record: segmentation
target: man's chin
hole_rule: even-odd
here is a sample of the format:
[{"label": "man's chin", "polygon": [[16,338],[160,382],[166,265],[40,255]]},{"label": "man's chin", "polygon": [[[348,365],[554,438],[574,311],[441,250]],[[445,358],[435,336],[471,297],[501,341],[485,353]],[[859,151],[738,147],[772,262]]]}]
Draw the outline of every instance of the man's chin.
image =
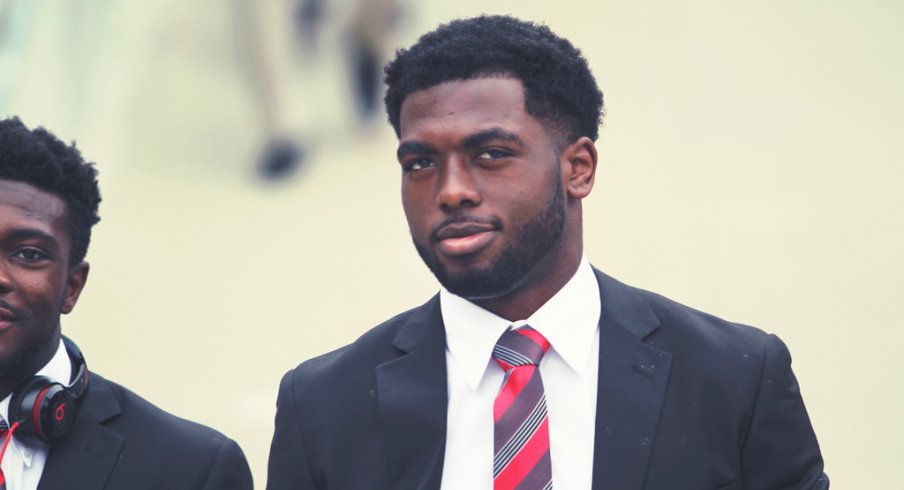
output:
[{"label": "man's chin", "polygon": [[432,253],[425,247],[420,246],[415,242],[416,249],[424,262],[436,278],[445,289],[456,295],[472,301],[494,299],[506,296],[519,286],[530,269],[526,264],[520,263],[512,250],[506,250],[489,259],[475,257],[467,263],[448,264]]},{"label": "man's chin", "polygon": [[52,333],[49,338],[37,343],[28,343],[24,345],[14,342],[0,342],[0,377],[7,379],[22,379],[33,374],[45,364],[56,350],[56,346],[49,344],[53,338]]},{"label": "man's chin", "polygon": [[24,378],[27,372],[26,357],[22,351],[8,353],[0,351],[0,378],[5,379],[17,379]]},{"label": "man's chin", "polygon": [[516,288],[520,278],[513,277],[511,273],[502,273],[495,268],[487,268],[485,269],[473,269],[455,273],[444,270],[433,269],[434,274],[442,286],[450,292],[454,294],[472,301],[479,300],[496,299],[507,295]]}]

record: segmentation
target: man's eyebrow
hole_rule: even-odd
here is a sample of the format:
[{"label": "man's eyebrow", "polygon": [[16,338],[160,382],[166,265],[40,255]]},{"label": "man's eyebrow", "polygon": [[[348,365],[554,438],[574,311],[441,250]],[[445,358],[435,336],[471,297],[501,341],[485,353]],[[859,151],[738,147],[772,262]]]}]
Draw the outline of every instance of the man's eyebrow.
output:
[{"label": "man's eyebrow", "polygon": [[438,153],[437,149],[430,144],[420,141],[407,141],[401,143],[397,151],[397,159],[401,159],[404,154],[411,154],[434,155]]},{"label": "man's eyebrow", "polygon": [[16,228],[5,233],[4,240],[17,241],[32,239],[36,239],[51,242],[55,245],[58,245],[58,241],[53,235],[41,230],[33,228]]},{"label": "man's eyebrow", "polygon": [[517,134],[498,128],[489,128],[469,136],[463,141],[462,146],[467,149],[472,149],[483,145],[489,141],[498,140],[513,142],[519,144],[523,144],[522,140]]}]

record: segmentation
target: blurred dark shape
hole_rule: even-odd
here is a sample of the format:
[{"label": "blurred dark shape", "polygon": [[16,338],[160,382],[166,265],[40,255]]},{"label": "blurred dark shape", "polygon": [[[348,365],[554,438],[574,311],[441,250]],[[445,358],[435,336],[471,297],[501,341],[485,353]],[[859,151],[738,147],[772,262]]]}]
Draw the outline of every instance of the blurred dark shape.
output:
[{"label": "blurred dark shape", "polygon": [[358,98],[359,108],[362,118],[366,121],[372,120],[381,111],[382,79],[382,72],[383,56],[376,50],[374,46],[365,42],[356,42],[352,55],[354,59],[352,59]]},{"label": "blurred dark shape", "polygon": [[258,173],[263,179],[271,181],[284,180],[297,172],[303,164],[306,154],[305,149],[300,145],[287,139],[276,139],[269,142],[265,147],[258,165]]},{"label": "blurred dark shape", "polygon": [[[238,56],[252,97],[252,108],[261,126],[263,149],[254,162],[257,175],[267,181],[285,180],[295,174],[314,157],[309,143],[316,141],[318,146],[332,135],[346,139],[349,132],[354,136],[368,135],[382,112],[382,68],[394,48],[393,38],[402,15],[398,0],[357,0],[341,5],[321,0],[291,0],[283,5],[282,15],[268,20],[282,23],[275,29],[277,42],[268,41],[266,11],[255,2],[242,2],[237,17],[240,30]],[[297,88],[289,85],[296,79],[284,77],[286,71],[299,70],[311,78],[301,80],[316,88],[319,84],[313,77],[322,76],[339,57],[339,67],[346,67],[352,93],[343,98],[352,101],[357,117],[352,121],[342,121],[339,129],[317,121],[317,107],[292,105],[291,100]],[[293,49],[288,57],[279,57],[282,53],[278,46],[288,37]],[[297,114],[306,114],[304,134],[299,136]],[[344,107],[330,107],[332,111],[342,114]],[[280,62],[294,64],[280,71]],[[337,32],[342,37],[329,36]]]},{"label": "blurred dark shape", "polygon": [[325,18],[326,7],[325,6],[325,0],[300,0],[296,6],[294,13],[295,27],[295,32],[299,37],[300,43],[304,51],[312,54],[317,52],[318,48],[321,26]]},{"label": "blurred dark shape", "polygon": [[383,66],[392,50],[392,38],[402,15],[400,6],[396,0],[358,0],[349,25],[350,56],[352,81],[355,88],[360,118],[363,123],[371,123],[381,112]]}]

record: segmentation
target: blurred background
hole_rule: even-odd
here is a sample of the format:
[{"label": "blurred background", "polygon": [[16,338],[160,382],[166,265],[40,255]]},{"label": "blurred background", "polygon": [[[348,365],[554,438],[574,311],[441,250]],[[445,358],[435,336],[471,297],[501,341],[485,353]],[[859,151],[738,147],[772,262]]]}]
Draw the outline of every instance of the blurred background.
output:
[{"label": "blurred background", "polygon": [[586,252],[592,263],[620,279],[731,320],[758,326],[785,339],[835,488],[893,488],[904,445],[904,378],[902,374],[904,265],[904,3],[893,0],[719,2],[530,1],[416,3],[409,0],[112,1],[0,0],[0,116],[19,115],[28,126],[43,125],[66,141],[75,140],[87,159],[98,163],[103,200],[89,255],[91,277],[77,310],[63,320],[63,330],[81,345],[93,370],[126,385],[170,412],[211,425],[237,440],[245,450],[258,486],[263,489],[278,381],[284,372],[303,360],[348,343],[375,324],[430,297],[438,286],[413,250],[400,205],[394,134],[384,120],[379,69],[396,47],[407,45],[442,21],[483,13],[508,13],[545,23],[584,50],[606,98],[607,114],[598,144],[601,159],[595,192],[585,203]]}]

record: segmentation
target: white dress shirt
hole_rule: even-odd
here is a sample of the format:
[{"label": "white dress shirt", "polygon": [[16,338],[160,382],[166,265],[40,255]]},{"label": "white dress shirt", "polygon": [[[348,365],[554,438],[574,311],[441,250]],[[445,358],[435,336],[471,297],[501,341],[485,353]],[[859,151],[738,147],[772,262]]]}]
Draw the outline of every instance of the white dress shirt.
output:
[{"label": "white dress shirt", "polygon": [[552,345],[540,364],[548,410],[553,486],[559,490],[591,489],[599,354],[600,295],[597,280],[585,257],[579,268],[566,285],[529,318],[513,323],[443,289],[440,293],[441,310],[446,332],[446,355],[449,397],[445,457],[441,488],[449,490],[472,489],[493,490],[493,403],[504,379],[504,372],[490,356],[500,335],[512,325],[528,324],[543,335]]},{"label": "white dress shirt", "polygon": [[[0,464],[5,476],[7,490],[36,490],[44,469],[49,449],[48,444],[27,445],[18,440],[14,435]],[[72,370],[71,362],[62,340],[54,356],[37,374],[68,385],[71,378]],[[0,415],[3,419],[8,421],[9,406],[12,394],[0,401]]]}]

